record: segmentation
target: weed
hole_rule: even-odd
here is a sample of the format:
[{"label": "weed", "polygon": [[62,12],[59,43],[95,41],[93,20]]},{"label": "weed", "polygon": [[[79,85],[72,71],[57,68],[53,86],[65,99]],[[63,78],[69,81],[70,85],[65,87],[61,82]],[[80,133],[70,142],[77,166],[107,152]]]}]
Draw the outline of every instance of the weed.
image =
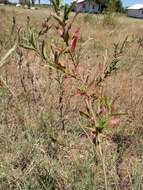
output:
[{"label": "weed", "polygon": [[[28,10],[17,9],[16,12],[20,16],[15,19],[17,25],[11,24],[15,27],[8,27],[9,33],[4,34],[5,26],[0,34],[7,39],[2,39],[4,45],[13,30],[11,42],[7,44],[5,51],[1,46],[1,60],[2,65],[1,70],[0,122],[1,126],[0,131],[0,159],[1,163],[0,170],[0,181],[2,189],[69,189],[106,189],[125,189],[142,188],[142,176],[139,167],[143,164],[141,163],[142,137],[142,78],[141,74],[142,52],[142,45],[140,36],[142,35],[139,30],[133,30],[133,26],[141,28],[139,24],[129,20],[124,20],[132,23],[125,27],[121,16],[120,21],[121,27],[118,32],[116,27],[103,27],[100,22],[93,25],[89,22],[83,24],[81,19],[82,15],[75,15],[71,14],[67,5],[64,10],[59,6],[57,13],[52,12],[40,26],[39,21],[47,14],[47,10],[43,9],[42,16],[39,10],[32,13]],[[11,51],[15,44],[16,30],[18,37],[15,50]],[[132,40],[132,33],[136,35],[136,40]],[[8,22],[4,16],[2,22]],[[126,67],[121,67],[122,63],[126,63]],[[121,117],[124,113],[124,109],[127,115]],[[11,8],[6,8],[7,12]],[[79,38],[82,34],[82,40]],[[38,15],[34,19],[34,15]],[[135,53],[133,49],[137,50]]]}]

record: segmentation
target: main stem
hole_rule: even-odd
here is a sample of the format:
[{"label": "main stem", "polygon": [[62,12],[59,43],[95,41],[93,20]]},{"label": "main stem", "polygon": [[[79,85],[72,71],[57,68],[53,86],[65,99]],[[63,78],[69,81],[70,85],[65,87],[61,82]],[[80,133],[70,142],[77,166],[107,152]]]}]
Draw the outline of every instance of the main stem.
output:
[{"label": "main stem", "polygon": [[99,151],[101,158],[102,164],[104,175],[104,176],[105,190],[108,190],[108,186],[107,177],[106,170],[105,159],[103,154],[102,149],[100,142],[99,135],[98,136],[98,140],[99,144],[98,145]]},{"label": "main stem", "polygon": [[96,137],[95,142],[95,147],[96,149],[99,148],[99,152],[102,162],[102,164],[104,176],[105,190],[108,190],[108,185],[106,172],[106,168],[104,156],[102,150],[101,143],[100,145],[100,140],[99,131],[98,133],[97,128],[96,117],[93,109],[92,106],[91,100],[86,100],[86,104],[90,110],[91,113],[94,121],[95,127],[95,132],[96,134],[95,139]]}]

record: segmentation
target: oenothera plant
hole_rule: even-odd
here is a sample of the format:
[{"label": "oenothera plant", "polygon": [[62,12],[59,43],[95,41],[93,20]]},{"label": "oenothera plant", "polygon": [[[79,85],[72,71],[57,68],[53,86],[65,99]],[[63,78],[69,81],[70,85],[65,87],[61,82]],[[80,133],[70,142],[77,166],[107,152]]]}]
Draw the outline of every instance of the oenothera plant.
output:
[{"label": "oenothera plant", "polygon": [[[105,169],[105,165],[100,144],[100,136],[105,129],[116,126],[119,122],[119,116],[123,113],[119,113],[115,106],[116,99],[111,100],[103,94],[103,84],[107,78],[111,76],[114,71],[118,69],[118,65],[121,55],[126,44],[127,37],[120,47],[120,45],[115,43],[115,49],[111,63],[106,63],[102,68],[97,76],[94,76],[94,73],[90,74],[86,71],[88,70],[88,66],[81,68],[80,60],[77,55],[77,46],[80,36],[80,28],[77,28],[71,36],[71,30],[78,13],[75,13],[73,17],[69,19],[69,15],[75,6],[75,2],[71,3],[71,5],[66,5],[61,8],[60,0],[51,0],[52,5],[54,10],[48,18],[43,22],[42,27],[39,33],[34,32],[29,25],[29,20],[27,25],[27,29],[20,38],[20,46],[26,49],[34,51],[40,56],[48,67],[55,70],[59,73],[62,78],[62,82],[60,84],[67,80],[75,80],[75,95],[78,99],[79,96],[81,102],[81,98],[85,106],[85,110],[79,110],[80,115],[86,119],[87,119],[89,124],[87,128],[93,135],[89,136],[92,142],[96,149],[98,149],[100,154],[102,158],[105,180],[105,185],[107,190],[107,181]],[[57,37],[55,41],[49,41],[50,44],[48,44],[47,39],[43,37],[46,34],[53,29]],[[59,39],[57,43],[57,38]]]}]

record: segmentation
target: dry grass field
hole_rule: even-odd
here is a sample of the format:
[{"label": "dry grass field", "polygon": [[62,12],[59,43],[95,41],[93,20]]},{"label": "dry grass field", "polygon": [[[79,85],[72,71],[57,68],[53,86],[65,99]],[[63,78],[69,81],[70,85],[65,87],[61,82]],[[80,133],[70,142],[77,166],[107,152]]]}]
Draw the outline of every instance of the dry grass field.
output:
[{"label": "dry grass field", "polygon": [[[41,57],[32,51],[26,50],[18,46],[14,52],[7,58],[4,64],[1,61],[6,54],[13,46],[18,37],[17,28],[21,28],[20,32],[24,30],[27,26],[27,17],[30,18],[30,24],[35,32],[39,32],[42,24],[52,11],[45,8],[41,8],[37,10],[31,10],[10,6],[1,6],[0,9],[0,190],[105,190],[102,166],[100,158],[95,159],[93,152],[93,146],[88,137],[89,133],[85,131],[86,120],[79,116],[78,110],[85,109],[82,100],[77,97],[72,98],[75,84],[72,80],[66,80],[63,87],[59,73],[53,73],[45,64]],[[108,97],[117,98],[116,104],[118,108],[126,114],[120,118],[120,122],[118,126],[105,131],[102,141],[103,153],[105,160],[108,190],[143,190],[143,75],[143,20],[130,18],[125,15],[115,15],[109,23],[104,15],[79,14],[73,26],[71,33],[79,26],[81,33],[77,51],[79,55],[79,60],[82,66],[81,70],[87,67],[91,68],[87,72],[97,75],[102,64],[106,62],[110,62],[117,46],[120,47],[125,40],[124,48],[119,59],[119,68],[105,82],[103,86],[103,91]],[[54,30],[51,30],[46,36],[46,43],[60,43],[57,38]],[[73,84],[72,89],[69,84]],[[61,103],[61,95],[63,99]]]}]

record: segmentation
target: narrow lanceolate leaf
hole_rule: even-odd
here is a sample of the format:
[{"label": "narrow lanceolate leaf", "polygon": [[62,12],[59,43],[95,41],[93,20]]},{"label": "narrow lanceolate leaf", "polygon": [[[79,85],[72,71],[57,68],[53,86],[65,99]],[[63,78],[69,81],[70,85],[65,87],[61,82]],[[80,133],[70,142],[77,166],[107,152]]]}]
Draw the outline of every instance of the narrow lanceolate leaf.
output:
[{"label": "narrow lanceolate leaf", "polygon": [[74,52],[78,41],[80,36],[80,29],[78,28],[74,33],[71,40],[70,44],[70,48],[71,52]]},{"label": "narrow lanceolate leaf", "polygon": [[63,22],[65,22],[67,19],[68,21],[68,6],[67,3],[64,7]]},{"label": "narrow lanceolate leaf", "polygon": [[124,52],[123,51],[125,47],[128,40],[128,36],[127,35],[122,44],[119,52],[120,54]]},{"label": "narrow lanceolate leaf", "polygon": [[48,56],[47,54],[45,41],[43,39],[42,46],[42,55],[45,60],[47,60]]},{"label": "narrow lanceolate leaf", "polygon": [[0,87],[0,97],[3,97],[4,96],[4,92],[3,88]]},{"label": "narrow lanceolate leaf", "polygon": [[88,114],[82,111],[79,111],[80,115],[86,118],[87,119],[91,118],[90,117]]},{"label": "narrow lanceolate leaf", "polygon": [[71,12],[75,7],[77,3],[76,1],[73,1],[70,6],[68,10],[68,12]]},{"label": "narrow lanceolate leaf", "polygon": [[69,15],[69,14],[73,9],[76,5],[76,1],[73,1],[70,6],[66,4],[64,10],[64,14],[63,21],[64,23],[67,19],[68,21]]},{"label": "narrow lanceolate leaf", "polygon": [[59,70],[64,73],[66,72],[66,68],[63,66],[59,64],[52,63],[48,63],[47,67],[48,66],[50,68],[54,69]]},{"label": "narrow lanceolate leaf", "polygon": [[53,6],[53,8],[57,15],[60,15],[60,0],[50,0],[50,1]]},{"label": "narrow lanceolate leaf", "polygon": [[32,46],[24,44],[20,44],[21,47],[25,49],[31,50],[35,50],[33,51],[37,50]]},{"label": "narrow lanceolate leaf", "polygon": [[62,66],[59,62],[58,64],[54,64],[54,67],[64,73],[65,73],[65,68],[66,70],[65,66]]},{"label": "narrow lanceolate leaf", "polygon": [[30,41],[29,41],[34,48],[36,49],[36,41],[34,32],[31,32]]},{"label": "narrow lanceolate leaf", "polygon": [[56,15],[52,15],[55,20],[60,24],[58,25],[64,26],[64,24],[60,17]]},{"label": "narrow lanceolate leaf", "polygon": [[15,50],[17,46],[17,43],[14,44],[14,45],[5,55],[0,61],[0,68],[4,65],[7,59]]},{"label": "narrow lanceolate leaf", "polygon": [[113,116],[119,116],[128,115],[128,113],[124,112],[120,112],[111,114]]}]

